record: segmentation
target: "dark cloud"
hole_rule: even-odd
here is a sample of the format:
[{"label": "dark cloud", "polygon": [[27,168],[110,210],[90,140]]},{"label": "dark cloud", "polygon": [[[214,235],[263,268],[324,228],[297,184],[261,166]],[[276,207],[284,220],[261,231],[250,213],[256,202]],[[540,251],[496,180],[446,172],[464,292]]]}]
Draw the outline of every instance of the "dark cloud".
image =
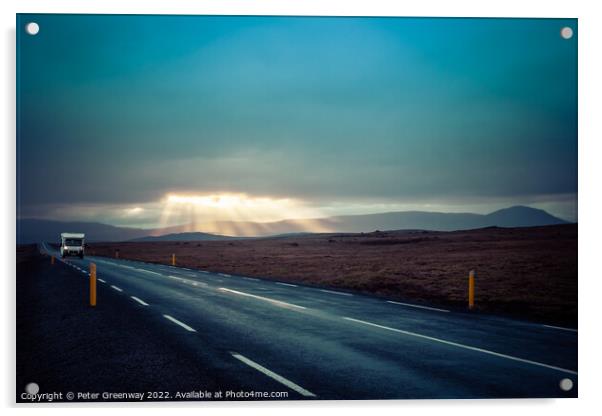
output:
[{"label": "dark cloud", "polygon": [[532,199],[541,196],[577,194],[576,37],[568,41],[561,38],[558,30],[567,24],[576,28],[576,20],[538,19],[379,19],[77,16],[35,16],[43,28],[38,37],[19,37],[19,116],[18,159],[19,199],[23,213],[48,204],[122,204],[152,202],[175,190],[200,193],[225,191],[300,198],[320,202],[341,200],[452,200],[475,198]]}]

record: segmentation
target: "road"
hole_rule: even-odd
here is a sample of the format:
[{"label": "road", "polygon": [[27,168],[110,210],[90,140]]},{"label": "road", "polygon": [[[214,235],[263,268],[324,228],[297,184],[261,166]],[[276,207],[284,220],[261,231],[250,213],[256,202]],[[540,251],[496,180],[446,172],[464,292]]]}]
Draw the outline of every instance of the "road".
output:
[{"label": "road", "polygon": [[[89,263],[97,264],[98,304],[110,298],[122,314],[130,315],[147,329],[161,334],[178,354],[198,360],[207,374],[219,374],[220,388],[227,389],[233,386],[259,391],[284,391],[292,399],[418,399],[453,398],[577,397],[577,330],[503,318],[394,302],[375,297],[254,278],[118,259],[95,257],[61,259],[58,253],[45,243],[40,250],[57,257],[76,279],[87,286]],[[562,379],[571,379],[573,387],[569,392],[559,388]],[[168,374],[165,388],[169,388]]]}]

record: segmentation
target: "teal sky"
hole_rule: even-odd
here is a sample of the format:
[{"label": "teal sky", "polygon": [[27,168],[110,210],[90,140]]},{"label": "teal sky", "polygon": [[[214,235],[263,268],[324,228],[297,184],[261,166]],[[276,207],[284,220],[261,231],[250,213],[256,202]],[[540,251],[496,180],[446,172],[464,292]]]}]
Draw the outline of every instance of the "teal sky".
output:
[{"label": "teal sky", "polygon": [[[485,212],[517,204],[541,207],[568,220],[576,220],[577,166],[577,21],[573,19],[477,19],[166,16],[18,15],[18,186],[19,216],[64,219],[89,219],[123,225],[156,226],[161,201],[167,194],[210,195],[229,193],[277,199],[291,198],[318,214],[357,213],[409,208],[413,209]],[[40,24],[40,32],[33,37],[21,30],[29,20]],[[559,33],[564,26],[572,27],[575,36],[565,40]],[[139,207],[139,216],[119,213]]]}]

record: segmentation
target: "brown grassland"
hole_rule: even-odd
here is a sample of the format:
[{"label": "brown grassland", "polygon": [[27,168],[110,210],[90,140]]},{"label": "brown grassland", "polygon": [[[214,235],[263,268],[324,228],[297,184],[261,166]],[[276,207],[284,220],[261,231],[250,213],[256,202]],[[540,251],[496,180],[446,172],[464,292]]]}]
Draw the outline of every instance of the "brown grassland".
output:
[{"label": "brown grassland", "polygon": [[176,254],[177,264],[184,267],[266,278],[317,286],[344,289],[396,299],[462,309],[467,307],[467,277],[470,270],[476,271],[476,311],[505,315],[545,322],[577,326],[577,224],[523,228],[495,228],[450,232],[400,231],[357,234],[314,234],[297,236],[221,241],[91,243],[87,254],[113,257],[117,248],[122,258],[169,264],[172,252]]}]

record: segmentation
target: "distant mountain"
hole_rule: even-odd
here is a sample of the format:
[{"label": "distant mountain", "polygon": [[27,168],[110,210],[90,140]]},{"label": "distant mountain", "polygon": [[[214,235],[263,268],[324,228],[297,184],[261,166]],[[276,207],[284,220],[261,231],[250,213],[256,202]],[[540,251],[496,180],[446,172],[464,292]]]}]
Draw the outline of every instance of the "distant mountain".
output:
[{"label": "distant mountain", "polygon": [[180,233],[172,233],[163,235],[153,236],[149,236],[133,239],[129,241],[137,242],[169,241],[219,241],[235,239],[245,237],[235,237],[199,232],[184,232]]},{"label": "distant mountain", "polygon": [[[224,230],[228,234],[247,237],[288,235],[311,232],[369,232],[377,230],[416,230],[449,231],[481,228],[494,226],[503,227],[524,227],[563,224],[568,222],[551,215],[543,210],[522,206],[516,206],[499,210],[486,215],[469,213],[447,213],[411,211],[339,216],[324,218],[297,220],[286,220],[268,223],[223,221],[211,225],[212,229]],[[126,241],[130,240],[141,241],[211,241],[238,238],[203,232],[190,232],[191,226],[177,226],[160,229],[146,229],[119,227],[93,222],[68,222],[34,219],[22,219],[17,221],[17,243],[24,243],[47,241],[58,241],[61,232],[85,232],[89,241]],[[197,229],[205,228],[200,224]]]},{"label": "distant mountain", "polygon": [[515,206],[513,207],[499,210],[485,216],[487,222],[500,227],[524,227],[546,225],[566,224],[568,222],[553,216],[543,210],[522,206]]},{"label": "distant mountain", "polygon": [[437,231],[449,231],[481,228],[493,226],[506,227],[519,227],[564,224],[568,222],[553,216],[542,210],[523,206],[517,206],[500,210],[486,215],[470,213],[449,213],[414,211],[393,212],[372,214],[339,216],[307,220],[286,220],[268,223],[240,222],[221,222],[216,225],[218,229],[231,230],[242,230],[246,235],[259,236],[270,236],[306,232],[310,230],[317,232],[369,232],[377,230],[406,230],[413,229]]},{"label": "distant mountain", "polygon": [[52,242],[59,242],[61,232],[82,232],[86,234],[88,241],[123,241],[148,235],[149,230],[113,226],[105,224],[92,222],[68,222],[37,219],[21,219],[17,221],[17,243],[30,243],[43,241]]},{"label": "distant mountain", "polygon": [[58,242],[62,232],[80,232],[86,234],[86,241],[91,242],[120,241],[165,241],[222,240],[234,237],[197,232],[178,232],[180,227],[149,229],[122,227],[93,222],[71,222],[37,219],[19,219],[17,223],[17,244],[24,244],[44,241],[49,242]]}]

